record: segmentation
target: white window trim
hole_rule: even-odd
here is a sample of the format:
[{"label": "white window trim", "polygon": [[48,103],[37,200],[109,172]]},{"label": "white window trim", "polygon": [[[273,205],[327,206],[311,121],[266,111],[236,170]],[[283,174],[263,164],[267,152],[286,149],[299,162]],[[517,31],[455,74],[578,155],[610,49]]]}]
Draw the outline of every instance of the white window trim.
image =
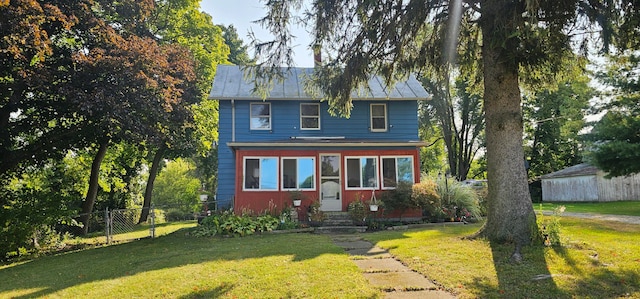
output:
[{"label": "white window trim", "polygon": [[379,164],[379,156],[344,156],[344,186],[345,190],[378,190],[380,187],[380,165],[376,165],[375,173],[376,179],[376,186],[372,187],[362,187],[363,184],[362,177],[360,177],[360,183],[361,187],[349,187],[348,181],[349,179],[349,171],[347,163],[348,159],[358,159],[359,165],[359,169],[362,169],[361,160],[359,160],[363,158],[372,159],[376,160],[376,164]]},{"label": "white window trim", "polygon": [[[271,130],[272,126],[272,110],[271,103],[265,102],[253,102],[255,103],[250,103],[249,116],[249,122],[250,130]],[[251,119],[255,117],[253,116],[252,115],[252,106],[255,105],[266,105],[264,104],[268,105],[269,109],[269,117],[268,115],[269,123],[269,127],[267,128],[254,128],[252,125]],[[267,117],[257,116],[255,116],[261,118],[265,118]]]},{"label": "white window trim", "polygon": [[[318,103],[300,103],[300,129],[303,130],[320,130],[321,128],[321,121],[320,104]],[[302,113],[302,106],[304,105],[316,105],[318,108],[318,115],[316,116],[303,116]],[[316,128],[303,128],[303,118],[317,118],[318,120],[318,127]]]},{"label": "white window trim", "polygon": [[[373,132],[387,132],[388,130],[388,117],[387,104],[381,103],[371,103],[370,106],[370,131]],[[373,122],[374,117],[373,112],[373,107],[376,106],[383,106],[384,110],[384,129],[374,129]]]},{"label": "white window trim", "polygon": [[[275,156],[245,156],[244,158],[243,156],[242,175],[242,190],[245,191],[250,192],[279,191],[278,187],[279,185],[280,184],[276,184],[276,188],[274,189],[263,189],[258,186],[258,188],[246,188],[245,182],[246,180],[246,160],[249,159],[257,159],[259,162],[259,168],[262,169],[262,159],[267,158],[272,158],[277,160],[277,165],[280,165],[279,157]],[[279,178],[279,174],[280,170],[279,167],[276,167],[276,178],[280,179]]]},{"label": "white window trim", "polygon": [[408,155],[387,155],[385,156],[380,156],[379,164],[380,170],[380,175],[381,189],[384,190],[392,190],[397,188],[395,187],[388,187],[384,185],[384,169],[383,159],[394,159],[396,168],[395,175],[396,185],[398,182],[398,159],[401,158],[411,158],[412,168],[411,184],[415,182],[415,171],[414,166],[415,160],[414,156]]},{"label": "white window trim", "polygon": [[[282,177],[279,178],[281,182],[280,187],[282,191],[316,191],[316,182],[318,174],[316,172],[316,166],[317,160],[315,156],[294,156],[290,157],[280,157],[280,175],[284,176],[284,159],[292,160],[296,160],[296,167],[298,167],[298,159],[313,159],[313,188],[297,188],[298,183],[298,179],[296,176],[296,188],[285,188],[284,183],[284,178]],[[296,175],[300,175],[299,174],[296,170]]]}]

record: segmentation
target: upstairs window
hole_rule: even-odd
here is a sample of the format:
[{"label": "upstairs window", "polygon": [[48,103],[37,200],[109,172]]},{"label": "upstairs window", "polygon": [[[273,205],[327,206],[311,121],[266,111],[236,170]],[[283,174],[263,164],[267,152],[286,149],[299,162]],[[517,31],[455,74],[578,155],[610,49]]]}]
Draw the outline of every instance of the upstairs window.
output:
[{"label": "upstairs window", "polygon": [[258,157],[254,158],[244,158],[244,190],[277,190],[278,188],[277,180],[278,176],[278,157]]},{"label": "upstairs window", "polygon": [[383,176],[382,185],[382,189],[391,189],[396,188],[399,182],[404,182],[408,183],[413,184],[414,180],[413,161],[413,157],[409,156],[404,156],[400,157],[382,157],[382,178]]},{"label": "upstairs window", "polygon": [[300,124],[301,122],[300,128],[303,130],[320,130],[320,104],[314,103],[305,103],[300,105]]},{"label": "upstairs window", "polygon": [[270,103],[250,103],[250,130],[271,130],[271,107]]},{"label": "upstairs window", "polygon": [[370,127],[372,132],[383,132],[387,131],[387,110],[386,104],[370,104]]},{"label": "upstairs window", "polygon": [[377,157],[346,157],[346,164],[347,189],[372,189],[370,188],[378,189],[378,184]]},{"label": "upstairs window", "polygon": [[299,158],[282,158],[282,190],[315,190],[315,158],[311,157],[301,157]]}]

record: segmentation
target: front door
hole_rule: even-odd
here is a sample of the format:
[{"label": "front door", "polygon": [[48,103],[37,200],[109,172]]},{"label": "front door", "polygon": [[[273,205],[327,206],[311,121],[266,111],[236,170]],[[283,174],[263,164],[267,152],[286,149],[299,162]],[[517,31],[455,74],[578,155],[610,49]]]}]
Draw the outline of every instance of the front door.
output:
[{"label": "front door", "polygon": [[320,154],[320,204],[321,202],[320,210],[325,211],[342,211],[342,200],[340,176],[341,171],[340,155],[338,154]]}]

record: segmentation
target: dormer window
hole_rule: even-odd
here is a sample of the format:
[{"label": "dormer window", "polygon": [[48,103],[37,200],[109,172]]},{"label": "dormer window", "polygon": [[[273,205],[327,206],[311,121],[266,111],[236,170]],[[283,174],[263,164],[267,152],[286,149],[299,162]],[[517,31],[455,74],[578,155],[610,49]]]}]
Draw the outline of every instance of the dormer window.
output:
[{"label": "dormer window", "polygon": [[370,104],[370,130],[373,132],[387,132],[387,110],[386,104]]},{"label": "dormer window", "polygon": [[250,126],[251,130],[271,130],[271,107],[270,103],[250,103]]},{"label": "dormer window", "polygon": [[300,128],[303,130],[320,130],[320,104],[314,103],[304,103],[300,105]]}]

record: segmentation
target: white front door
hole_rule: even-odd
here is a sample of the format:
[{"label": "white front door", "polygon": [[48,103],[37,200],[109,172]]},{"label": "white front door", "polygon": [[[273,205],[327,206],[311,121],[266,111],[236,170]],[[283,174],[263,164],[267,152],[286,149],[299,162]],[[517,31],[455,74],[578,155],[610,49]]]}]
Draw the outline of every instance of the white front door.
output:
[{"label": "white front door", "polygon": [[325,211],[342,211],[342,200],[340,176],[340,154],[320,154],[319,164],[320,174],[320,204],[321,202],[320,210]]}]

